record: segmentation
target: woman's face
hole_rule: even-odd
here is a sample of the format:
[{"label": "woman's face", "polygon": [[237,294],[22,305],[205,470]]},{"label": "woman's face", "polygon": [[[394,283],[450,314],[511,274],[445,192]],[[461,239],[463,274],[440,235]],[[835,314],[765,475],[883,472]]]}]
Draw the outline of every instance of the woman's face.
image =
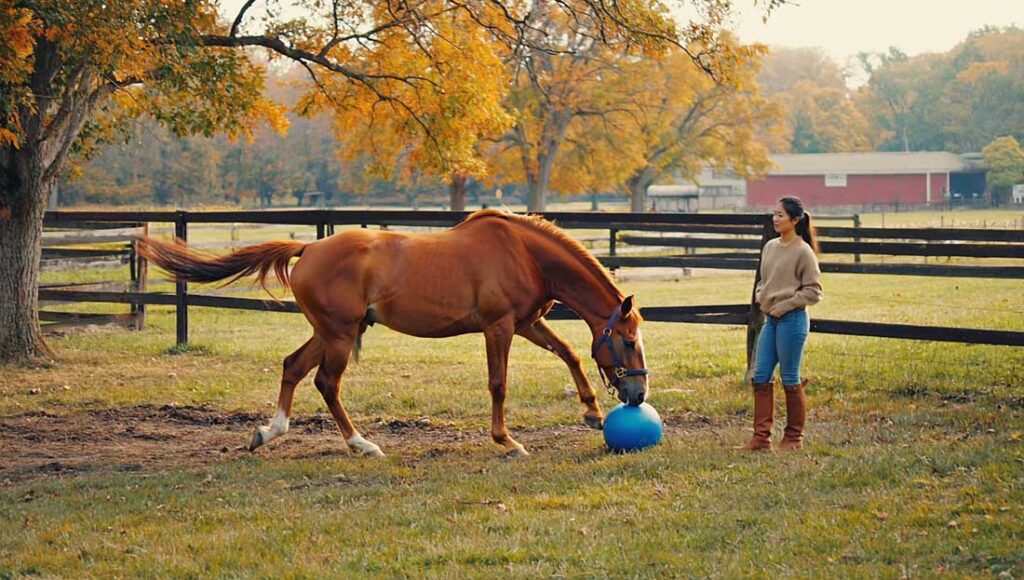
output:
[{"label": "woman's face", "polygon": [[794,229],[798,220],[790,217],[785,210],[781,203],[777,203],[773,211],[773,226],[776,232],[782,235],[786,234]]}]

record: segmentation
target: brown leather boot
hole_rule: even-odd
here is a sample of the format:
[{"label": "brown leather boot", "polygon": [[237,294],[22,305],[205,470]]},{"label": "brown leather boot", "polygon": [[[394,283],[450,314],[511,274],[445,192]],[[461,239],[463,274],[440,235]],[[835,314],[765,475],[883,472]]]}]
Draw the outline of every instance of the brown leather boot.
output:
[{"label": "brown leather boot", "polygon": [[774,386],[772,382],[765,383],[753,383],[754,403],[754,414],[753,435],[746,445],[736,448],[739,450],[748,452],[757,451],[772,451],[771,438],[774,410]]},{"label": "brown leather boot", "polygon": [[792,385],[784,385],[786,399],[787,419],[787,425],[784,431],[784,437],[778,448],[781,451],[796,450],[802,448],[803,433],[806,421],[807,405],[805,390],[808,380],[804,379],[800,384]]}]

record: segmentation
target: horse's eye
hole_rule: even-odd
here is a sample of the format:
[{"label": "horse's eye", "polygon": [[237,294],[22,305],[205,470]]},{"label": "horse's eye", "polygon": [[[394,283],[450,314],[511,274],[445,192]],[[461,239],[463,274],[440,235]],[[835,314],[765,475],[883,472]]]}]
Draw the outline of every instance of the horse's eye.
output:
[{"label": "horse's eye", "polygon": [[624,340],[623,342],[626,348],[627,348],[631,350],[635,350],[636,346],[636,341],[634,340]]}]

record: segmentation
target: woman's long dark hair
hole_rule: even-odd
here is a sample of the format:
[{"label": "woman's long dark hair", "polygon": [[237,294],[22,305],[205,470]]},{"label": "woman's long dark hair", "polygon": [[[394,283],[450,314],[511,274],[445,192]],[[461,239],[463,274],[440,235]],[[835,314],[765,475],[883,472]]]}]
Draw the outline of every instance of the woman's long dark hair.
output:
[{"label": "woman's long dark hair", "polygon": [[780,198],[779,202],[782,206],[784,210],[790,218],[800,220],[795,224],[796,232],[813,250],[816,254],[819,253],[820,249],[815,228],[811,222],[811,217],[810,213],[805,211],[802,201],[798,197],[792,196]]}]

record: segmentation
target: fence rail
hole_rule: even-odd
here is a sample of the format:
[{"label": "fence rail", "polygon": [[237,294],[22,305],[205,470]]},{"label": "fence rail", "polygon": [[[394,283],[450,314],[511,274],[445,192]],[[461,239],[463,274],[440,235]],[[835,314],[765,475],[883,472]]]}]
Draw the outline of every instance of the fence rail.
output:
[{"label": "fence rail", "polygon": [[[864,242],[851,242],[822,240],[818,242],[822,254],[851,254],[874,255],[950,257],[1000,258],[1024,258],[1024,245],[985,244],[971,243],[924,243]],[[727,248],[760,250],[760,240],[750,239],[676,237],[663,237],[624,235],[619,237],[619,241],[632,245],[693,248]]]},{"label": "fence rail", "polygon": [[[653,214],[554,212],[541,214],[567,229],[601,229],[609,231],[609,255],[598,258],[607,267],[658,267],[754,270],[757,283],[760,248],[774,235],[769,216],[762,214]],[[290,210],[286,211],[150,212],[49,212],[44,220],[47,227],[130,227],[149,222],[173,223],[176,237],[187,241],[189,224],[219,224],[244,223],[315,226],[318,239],[331,234],[336,226],[390,226],[449,227],[467,217],[468,212],[428,211]],[[823,254],[881,255],[1024,259],[1024,230],[896,229],[826,226],[817,229],[823,238],[853,238],[849,241],[822,240]],[[143,311],[147,304],[175,305],[176,331],[178,344],[188,343],[188,307],[210,307],[281,312],[300,312],[295,302],[192,294],[184,282],[176,282],[175,293],[117,292],[48,287],[40,288],[40,300],[53,301],[125,303]],[[811,331],[821,333],[995,345],[1024,346],[1024,332],[833,320],[812,320]],[[824,263],[822,272],[955,277],[1024,278],[1024,267],[999,265]],[[748,357],[763,317],[754,304],[653,307],[643,308],[644,319],[660,322],[748,325]],[[736,249],[753,251],[698,255],[629,257],[616,255],[619,242],[639,246]],[[712,234],[729,237],[659,237],[619,234],[633,231],[684,234]],[[575,318],[574,312],[559,304],[548,316],[553,319]],[[906,239],[945,243],[906,243]],[[892,242],[863,242],[865,238]]]},{"label": "fence rail", "polygon": [[[899,275],[945,277],[1024,279],[1024,267],[1008,266],[967,266],[951,264],[896,264],[820,263],[821,272],[833,273]],[[735,257],[693,255],[689,256],[641,257],[623,256],[598,258],[608,268],[640,268],[644,267],[697,268],[737,270],[757,270],[760,256],[756,253],[744,254],[730,254]]]},{"label": "fence rail", "polygon": [[[865,322],[812,319],[811,332],[889,338],[897,338],[993,345],[1024,346],[1024,332],[896,324],[882,324]],[[738,325],[747,325],[749,321],[749,306],[745,304],[733,305],[717,305],[650,307],[641,308],[646,321],[659,322]],[[148,293],[140,295],[132,293],[104,291],[72,291],[64,289],[40,289],[40,300],[55,301],[160,305],[169,306],[178,304],[178,295],[167,293]],[[277,301],[266,299],[200,295],[190,294],[184,299],[188,306],[290,313],[301,313],[298,306],[293,300]],[[557,304],[546,317],[550,320],[566,320],[579,319],[575,312],[561,304]],[[102,315],[80,315],[83,321]]]},{"label": "fence rail", "polygon": [[[41,295],[48,287],[66,288],[90,286],[94,288],[115,288],[126,289],[133,295],[142,295],[146,290],[147,267],[145,261],[137,255],[135,243],[136,237],[148,231],[146,222],[118,221],[106,219],[97,221],[69,220],[52,227],[61,227],[58,231],[51,230],[43,232],[42,269],[90,268],[100,265],[114,265],[129,264],[130,278],[127,282],[108,281],[87,283],[53,284],[42,286]],[[145,323],[145,303],[133,300],[129,312],[124,314],[108,314],[74,313],[40,310],[39,318],[46,330],[51,331],[84,324],[121,324],[137,329],[143,328]],[[89,248],[75,247],[82,245],[94,246]],[[86,301],[79,297],[70,301]]]}]

